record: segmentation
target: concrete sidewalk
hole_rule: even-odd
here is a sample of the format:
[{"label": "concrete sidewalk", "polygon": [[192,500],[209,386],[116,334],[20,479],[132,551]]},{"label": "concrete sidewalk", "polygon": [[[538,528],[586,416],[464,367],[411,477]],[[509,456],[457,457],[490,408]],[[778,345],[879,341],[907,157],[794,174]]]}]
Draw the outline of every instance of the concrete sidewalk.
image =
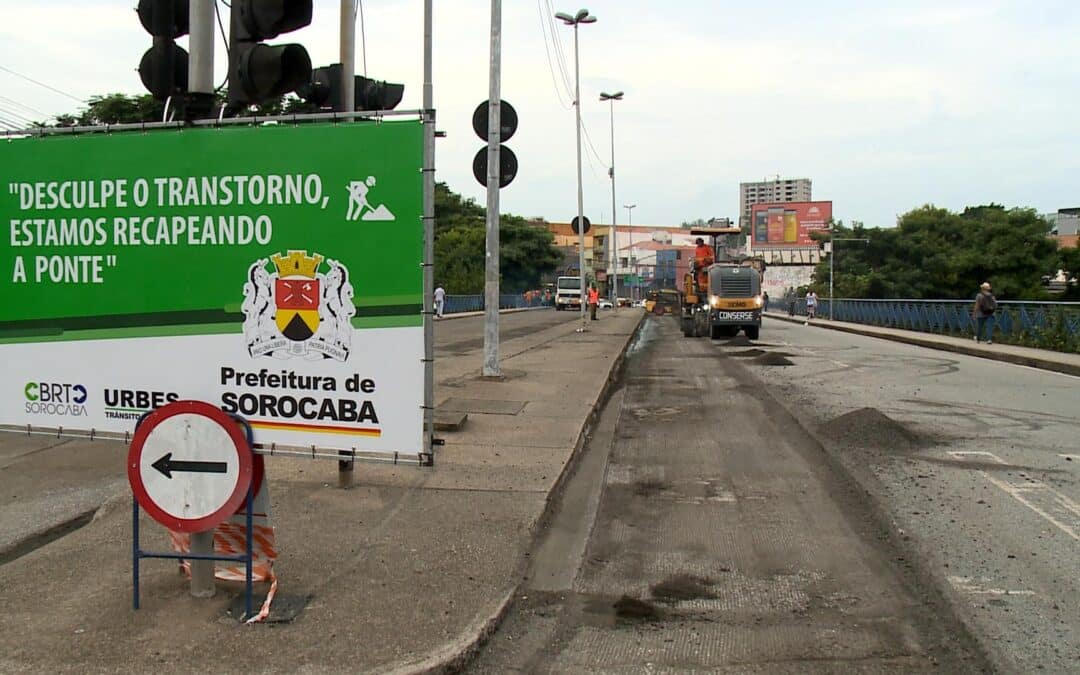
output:
[{"label": "concrete sidewalk", "polygon": [[[291,622],[242,627],[226,611],[240,588],[219,582],[218,598],[196,601],[187,595],[187,581],[170,561],[143,561],[141,611],[131,609],[131,507],[126,485],[98,510],[88,525],[0,567],[0,672],[408,672],[438,670],[454,664],[493,629],[522,578],[534,531],[586,433],[642,315],[639,310],[625,310],[590,325],[589,333],[574,333],[574,321],[501,343],[504,382],[479,379],[482,349],[436,361],[436,402],[469,411],[468,423],[458,432],[447,432],[434,469],[357,464],[355,488],[338,490],[332,462],[269,457],[267,469],[279,559],[275,567],[280,584],[272,620],[291,608],[302,608]],[[167,533],[144,517],[144,549],[167,550]],[[125,448],[114,444],[121,472]]]},{"label": "concrete sidewalk", "polygon": [[[1073,375],[1080,375],[1080,355],[997,343],[988,345],[965,338],[846,322],[834,321],[819,317],[807,325],[895,341],[945,351],[1018,364]],[[765,317],[793,323],[807,324],[805,317],[788,315],[780,312],[766,312]]]}]

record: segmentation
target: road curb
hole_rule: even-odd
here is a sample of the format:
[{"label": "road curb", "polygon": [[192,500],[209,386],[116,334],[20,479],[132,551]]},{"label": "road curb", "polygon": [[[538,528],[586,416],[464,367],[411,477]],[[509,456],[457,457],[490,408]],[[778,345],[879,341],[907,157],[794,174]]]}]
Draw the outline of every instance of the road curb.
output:
[{"label": "road curb", "polygon": [[1080,365],[1032,356],[991,350],[972,345],[945,343],[922,337],[915,333],[911,335],[886,333],[855,327],[848,324],[841,325],[828,322],[824,319],[818,319],[807,325],[805,319],[766,314],[767,318],[821,328],[893,341],[943,351],[1021,365],[1080,377]]},{"label": "road curb", "polygon": [[570,456],[546,497],[543,510],[532,526],[528,543],[524,548],[516,570],[518,580],[496,605],[495,611],[486,616],[478,615],[470,625],[469,629],[450,645],[445,645],[420,661],[396,666],[378,672],[389,672],[398,675],[428,675],[458,672],[468,664],[483,645],[499,627],[511,609],[525,579],[529,562],[527,554],[535,548],[540,533],[552,519],[558,499],[562,494],[570,476],[576,467],[589,436],[597,421],[600,412],[615,390],[615,385],[622,373],[628,349],[638,334],[647,314],[642,313],[609,367],[604,385],[584,421]]}]

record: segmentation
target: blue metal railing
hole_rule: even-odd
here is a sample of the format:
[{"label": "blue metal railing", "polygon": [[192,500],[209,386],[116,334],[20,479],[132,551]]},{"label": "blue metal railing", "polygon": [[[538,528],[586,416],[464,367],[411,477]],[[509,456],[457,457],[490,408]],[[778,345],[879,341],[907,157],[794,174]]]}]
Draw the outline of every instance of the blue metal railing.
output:
[{"label": "blue metal railing", "polygon": [[[833,310],[833,319],[840,321],[950,335],[973,335],[976,323],[972,316],[973,300],[921,300],[911,299],[881,300],[836,298]],[[995,317],[995,337],[1004,337],[1008,341],[1023,341],[1027,339],[1036,339],[1050,331],[1059,331],[1073,339],[1080,338],[1080,302],[1046,302],[998,301]],[[820,298],[817,313],[818,318],[827,319],[830,315],[830,300]],[[806,316],[805,298],[795,301],[794,314]],[[789,306],[782,302],[773,308],[777,311],[790,311]]]},{"label": "blue metal railing", "polygon": [[[484,297],[481,293],[477,295],[447,295],[444,313],[449,314],[465,312],[480,311],[484,310]],[[500,294],[500,309],[515,309],[541,307],[550,305],[550,302],[544,303],[543,296],[539,294],[527,298],[522,294]]]}]

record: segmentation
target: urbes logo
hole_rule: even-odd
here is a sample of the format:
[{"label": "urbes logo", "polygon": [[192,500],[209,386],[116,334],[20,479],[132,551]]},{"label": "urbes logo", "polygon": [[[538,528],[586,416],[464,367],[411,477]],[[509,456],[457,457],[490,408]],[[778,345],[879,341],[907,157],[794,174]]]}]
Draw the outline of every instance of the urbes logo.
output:
[{"label": "urbes logo", "polygon": [[54,416],[87,416],[86,404],[88,397],[87,389],[80,384],[31,381],[24,385],[24,395],[26,399],[25,408],[26,413]]},{"label": "urbes logo", "polygon": [[179,394],[174,392],[116,388],[106,388],[103,393],[104,411],[106,417],[110,419],[137,420],[145,413],[179,399]]}]

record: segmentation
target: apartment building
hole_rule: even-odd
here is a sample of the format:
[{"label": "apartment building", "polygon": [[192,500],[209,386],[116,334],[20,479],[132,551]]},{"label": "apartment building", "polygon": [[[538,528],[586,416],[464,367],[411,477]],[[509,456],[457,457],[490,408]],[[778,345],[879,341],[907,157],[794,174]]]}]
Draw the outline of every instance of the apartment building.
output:
[{"label": "apartment building", "polygon": [[740,214],[739,225],[745,229],[749,226],[751,214],[751,205],[759,203],[797,202],[805,202],[812,201],[811,194],[811,180],[807,178],[778,178],[774,180],[767,180],[756,182],[748,182],[740,183]]}]

